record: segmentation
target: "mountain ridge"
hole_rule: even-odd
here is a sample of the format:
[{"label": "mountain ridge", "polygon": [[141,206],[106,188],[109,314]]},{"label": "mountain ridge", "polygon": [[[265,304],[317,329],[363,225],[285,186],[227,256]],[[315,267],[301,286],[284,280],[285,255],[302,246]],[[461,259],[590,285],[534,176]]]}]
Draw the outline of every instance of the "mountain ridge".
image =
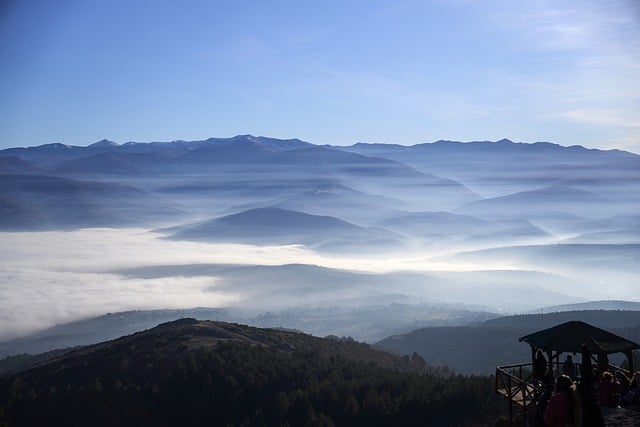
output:
[{"label": "mountain ridge", "polygon": [[[59,144],[1,151],[0,164],[19,175],[2,175],[0,182],[0,229],[13,231],[70,230],[90,248],[96,235],[109,235],[113,242],[131,241],[134,226],[151,232],[138,237],[148,250],[149,260],[136,259],[133,267],[159,269],[166,264],[168,283],[180,283],[185,274],[201,282],[216,280],[217,288],[239,297],[224,304],[255,310],[277,307],[281,316],[287,303],[296,310],[302,304],[341,305],[345,298],[371,305],[366,296],[404,302],[397,296],[419,301],[474,304],[505,313],[531,310],[541,306],[604,298],[635,298],[638,273],[640,182],[640,156],[546,143],[516,143],[506,138],[495,142],[435,142],[412,146],[357,144],[351,147],[321,146],[300,140],[237,135],[230,138],[211,138],[200,140],[118,144],[103,139],[83,148]],[[253,251],[256,268],[238,269],[237,274],[200,266],[180,270],[169,255],[158,261],[163,250],[181,247],[186,251],[204,249],[212,264],[226,264],[232,251]],[[6,235],[6,254],[19,249],[25,258],[45,250],[54,253],[60,246],[53,234]],[[41,292],[46,277],[61,277],[41,259],[32,261],[39,270],[36,275],[23,274],[21,286],[27,286],[47,318],[43,323],[58,319]],[[351,262],[356,269],[376,272],[367,277],[342,275],[336,287],[334,272],[303,271],[285,266],[299,253],[298,262],[320,263],[331,269]],[[91,285],[106,293],[110,287],[136,278],[108,270],[98,259]],[[323,327],[363,335],[366,317],[341,316],[334,324],[320,315],[314,318]],[[206,241],[195,244],[174,241],[169,234],[192,227],[192,238]],[[8,255],[10,264],[0,274],[11,277],[12,267],[23,273],[28,263]],[[289,324],[314,328],[299,311]],[[11,325],[3,327],[7,337],[22,321],[17,315],[10,315]],[[132,262],[120,258],[119,243],[106,248],[120,264]],[[265,264],[277,264],[280,259],[284,266],[278,274],[260,268]],[[413,320],[396,316],[394,326],[419,326]],[[113,311],[135,308],[115,296]],[[55,301],[72,311],[81,312],[72,299]],[[160,293],[153,296],[171,308],[177,302]],[[93,259],[94,255],[68,248],[79,259]],[[20,301],[22,289],[10,288],[13,301]],[[82,281],[84,272],[63,272]],[[28,248],[19,244],[22,236],[34,243]],[[370,324],[377,334],[391,328]],[[264,224],[264,218],[279,216],[283,219]],[[201,259],[201,254],[185,254],[189,260]],[[272,249],[277,261],[263,248],[278,245]],[[70,291],[75,297],[84,289]]]},{"label": "mountain ridge", "polygon": [[283,151],[300,148],[321,147],[347,151],[355,149],[377,149],[384,148],[409,151],[424,150],[439,150],[443,148],[466,149],[474,149],[479,148],[492,150],[496,149],[523,150],[536,152],[561,151],[571,152],[609,154],[621,155],[628,158],[639,158],[639,154],[619,149],[608,149],[588,148],[581,145],[564,146],[556,143],[546,142],[515,142],[506,138],[496,141],[465,141],[439,140],[432,142],[418,143],[410,145],[360,142],[347,146],[340,146],[328,144],[318,145],[297,138],[283,139],[244,134],[230,137],[210,137],[206,139],[189,141],[183,140],[141,142],[131,141],[121,144],[105,139],[85,145],[69,145],[61,143],[48,143],[34,146],[22,147],[12,147],[0,150],[0,156],[13,155],[30,157],[29,153],[42,152],[72,152],[104,150],[127,151],[134,151],[139,148],[145,150],[152,148],[167,149],[174,147],[188,147],[192,149],[199,147],[226,145],[241,142],[251,142],[276,151]]},{"label": "mountain ridge", "polygon": [[400,144],[374,143],[359,142],[349,146],[341,146],[347,148],[378,148],[387,147],[397,149],[405,149],[409,150],[424,149],[436,149],[444,147],[460,149],[472,147],[473,148],[503,148],[507,147],[514,150],[523,149],[535,151],[565,150],[572,151],[587,151],[601,153],[605,153],[609,152],[619,154],[625,153],[635,156],[639,154],[619,149],[610,149],[588,148],[578,144],[566,146],[556,143],[542,141],[532,142],[516,142],[506,138],[494,141],[487,140],[481,141],[477,140],[469,141],[442,140],[404,145]]},{"label": "mountain ridge", "polygon": [[265,207],[251,209],[201,222],[190,226],[184,226],[163,230],[170,233],[166,238],[178,240],[246,242],[261,244],[304,244],[315,246],[328,242],[333,247],[343,244],[354,244],[353,239],[359,240],[364,239],[372,243],[378,239],[391,241],[395,238],[395,234],[385,230],[362,227],[331,216],[310,214],[293,210],[276,207]]}]

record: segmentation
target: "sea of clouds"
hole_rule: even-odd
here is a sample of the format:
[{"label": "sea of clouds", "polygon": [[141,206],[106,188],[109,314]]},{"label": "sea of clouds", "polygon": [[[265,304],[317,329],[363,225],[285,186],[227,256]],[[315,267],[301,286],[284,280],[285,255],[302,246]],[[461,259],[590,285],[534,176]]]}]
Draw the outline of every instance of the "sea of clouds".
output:
[{"label": "sea of clouds", "polygon": [[[637,267],[628,272],[624,282],[610,277],[611,286],[602,286],[598,276],[588,282],[589,270],[580,272],[584,280],[567,280],[566,272],[559,275],[526,275],[534,268],[521,261],[489,256],[465,258],[406,253],[406,256],[344,254],[336,255],[319,254],[302,246],[261,246],[184,242],[164,239],[159,233],[144,229],[84,229],[71,231],[0,233],[0,342],[59,324],[112,312],[131,310],[204,307],[251,307],[257,311],[261,308],[297,306],[316,298],[319,304],[334,304],[345,298],[381,295],[396,293],[415,296],[417,302],[421,295],[434,295],[434,284],[416,285],[415,278],[410,286],[399,281],[383,282],[364,290],[361,282],[350,289],[348,283],[311,292],[296,292],[297,283],[282,283],[256,291],[261,285],[239,281],[231,285],[214,274],[172,274],[146,277],[122,272],[143,268],[153,269],[162,266],[215,265],[224,264],[270,266],[293,264],[313,265],[344,271],[380,274],[392,272],[425,272],[442,281],[441,297],[452,292],[454,302],[470,304],[503,300],[505,307],[514,306],[535,308],[537,289],[547,291],[545,305],[554,302],[554,294],[575,295],[575,301],[610,298],[614,289],[616,299],[637,299],[633,278],[638,275]],[[512,271],[520,275],[511,277]]]}]

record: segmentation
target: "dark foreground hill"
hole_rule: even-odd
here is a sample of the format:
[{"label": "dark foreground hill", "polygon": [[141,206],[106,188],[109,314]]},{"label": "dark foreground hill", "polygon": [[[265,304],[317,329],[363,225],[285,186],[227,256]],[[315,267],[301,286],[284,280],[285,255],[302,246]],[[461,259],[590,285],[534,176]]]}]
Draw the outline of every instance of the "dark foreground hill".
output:
[{"label": "dark foreground hill", "polygon": [[323,339],[289,331],[260,329],[227,323],[181,319],[140,333],[74,351],[16,374],[0,379],[0,425],[120,425],[170,426],[179,425],[426,425],[435,426],[466,425],[486,425],[496,418],[497,401],[492,394],[492,378],[443,375],[428,367],[420,356],[401,358],[349,340]]}]

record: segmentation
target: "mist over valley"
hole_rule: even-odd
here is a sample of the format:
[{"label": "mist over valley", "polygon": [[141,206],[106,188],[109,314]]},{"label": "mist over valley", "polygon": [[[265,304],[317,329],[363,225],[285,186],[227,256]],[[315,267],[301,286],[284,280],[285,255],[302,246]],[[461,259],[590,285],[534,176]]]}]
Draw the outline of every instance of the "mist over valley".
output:
[{"label": "mist over valley", "polygon": [[579,401],[555,394],[558,414],[575,424],[637,426],[640,394],[631,389],[616,402],[599,391],[587,363],[618,374],[640,367],[640,18],[637,1],[409,1],[341,2],[247,1],[147,2],[114,0],[95,2],[0,2],[0,418],[0,425],[187,426],[208,424],[236,426],[490,426],[559,424],[547,420],[548,390],[566,354],[573,355]]},{"label": "mist over valley", "polygon": [[0,219],[1,239],[0,295],[3,305],[0,338],[7,342],[60,324],[123,311],[207,307],[230,311],[227,317],[255,324],[293,328],[319,335],[349,336],[370,342],[427,325],[459,324],[479,318],[525,312],[548,306],[609,299],[637,301],[640,243],[640,155],[617,150],[603,151],[545,143],[485,142],[465,143],[446,141],[408,146],[360,143],[352,146],[319,146],[296,139],[286,140],[244,135],[206,140],[118,144],[105,140],[85,147],[57,144],[0,150]]}]

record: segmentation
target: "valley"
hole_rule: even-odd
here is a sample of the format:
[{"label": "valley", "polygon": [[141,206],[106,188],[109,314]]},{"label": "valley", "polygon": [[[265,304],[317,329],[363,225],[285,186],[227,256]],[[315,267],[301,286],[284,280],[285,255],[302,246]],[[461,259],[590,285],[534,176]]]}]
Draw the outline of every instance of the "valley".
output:
[{"label": "valley", "polygon": [[58,144],[0,150],[0,226],[3,243],[0,292],[4,302],[0,340],[18,339],[61,324],[122,311],[207,308],[235,313],[225,318],[263,326],[285,326],[320,335],[348,336],[371,342],[433,324],[461,325],[463,318],[523,313],[542,307],[613,298],[636,301],[640,228],[638,155],[618,150],[603,151],[545,143],[526,144],[509,141],[463,143],[446,141],[408,146],[360,143],[349,147],[318,145],[303,141],[240,135],[206,140],[116,144],[105,140],[84,147]]}]

